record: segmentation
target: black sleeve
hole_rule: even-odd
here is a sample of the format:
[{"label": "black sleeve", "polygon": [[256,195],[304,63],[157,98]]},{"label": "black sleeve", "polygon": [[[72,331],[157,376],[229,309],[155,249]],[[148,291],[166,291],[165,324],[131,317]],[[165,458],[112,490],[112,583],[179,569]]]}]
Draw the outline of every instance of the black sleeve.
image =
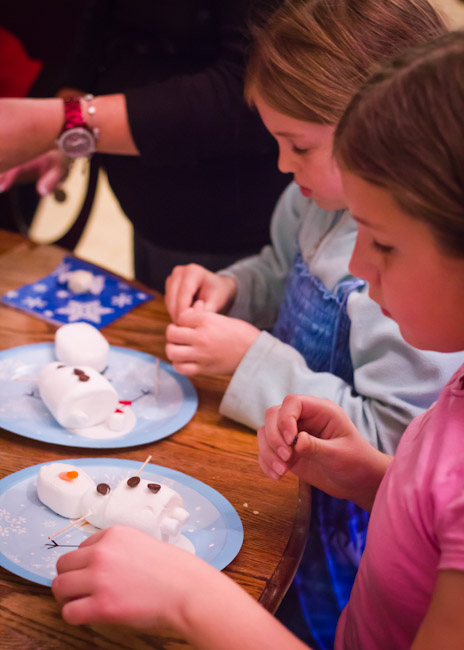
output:
[{"label": "black sleeve", "polygon": [[127,106],[130,126],[134,140],[142,155],[150,158],[151,164],[180,164],[220,156],[264,153],[270,151],[270,139],[256,113],[246,106],[243,97],[243,81],[247,48],[249,43],[248,24],[251,9],[255,9],[259,3],[241,0],[223,1],[217,2],[218,47],[216,60],[203,69],[190,74],[183,74],[126,91]]}]

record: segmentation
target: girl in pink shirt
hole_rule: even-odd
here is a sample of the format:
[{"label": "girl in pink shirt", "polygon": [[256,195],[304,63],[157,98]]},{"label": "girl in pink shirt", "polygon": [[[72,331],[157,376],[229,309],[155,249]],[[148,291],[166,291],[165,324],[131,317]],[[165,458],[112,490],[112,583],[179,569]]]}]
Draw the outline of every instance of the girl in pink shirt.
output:
[{"label": "girl in pink shirt", "polygon": [[[365,551],[349,603],[338,622],[336,650],[456,650],[464,648],[464,365],[451,379],[434,405],[407,428],[394,459],[369,445],[340,408],[329,400],[289,395],[280,406],[267,410],[265,425],[258,432],[261,468],[272,477],[290,471],[335,497],[350,499],[372,513]],[[343,179],[344,192],[359,229],[351,264],[351,273],[369,282],[371,297],[379,303],[384,313],[397,322],[405,340],[418,348],[447,352],[464,350],[464,32],[455,32],[396,60],[391,66],[378,74],[354,97],[336,132],[335,148]],[[72,624],[100,621],[124,623],[148,630],[169,626],[180,632],[191,645],[208,650],[301,649],[306,647],[232,581],[196,557],[134,530],[119,527],[102,531],[59,559],[53,591],[63,606],[63,617]]]}]

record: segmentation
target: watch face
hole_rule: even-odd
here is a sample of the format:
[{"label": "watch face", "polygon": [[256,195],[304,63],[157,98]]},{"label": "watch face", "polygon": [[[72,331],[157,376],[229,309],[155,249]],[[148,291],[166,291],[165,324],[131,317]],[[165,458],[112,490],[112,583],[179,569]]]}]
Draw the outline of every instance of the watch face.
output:
[{"label": "watch face", "polygon": [[73,127],[63,132],[59,138],[57,144],[66,156],[73,158],[90,156],[96,149],[96,145],[95,138],[91,131],[83,127]]}]

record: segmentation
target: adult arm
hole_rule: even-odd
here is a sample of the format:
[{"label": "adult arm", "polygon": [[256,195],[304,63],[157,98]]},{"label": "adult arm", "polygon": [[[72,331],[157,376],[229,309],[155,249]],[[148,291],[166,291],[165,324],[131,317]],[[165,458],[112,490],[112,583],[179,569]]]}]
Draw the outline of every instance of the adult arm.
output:
[{"label": "adult arm", "polygon": [[[64,125],[64,101],[59,98],[50,98],[46,99],[0,99],[0,140],[2,144],[0,151],[0,172],[4,172],[11,168],[25,163],[51,150],[56,148],[56,141]],[[96,111],[89,124],[99,129],[100,133],[97,144],[97,150],[106,153],[137,155],[138,151],[135,146],[130,133],[125,106],[125,99],[123,95],[110,95],[96,98],[92,101]],[[82,99],[83,115],[87,114],[87,103]]]}]

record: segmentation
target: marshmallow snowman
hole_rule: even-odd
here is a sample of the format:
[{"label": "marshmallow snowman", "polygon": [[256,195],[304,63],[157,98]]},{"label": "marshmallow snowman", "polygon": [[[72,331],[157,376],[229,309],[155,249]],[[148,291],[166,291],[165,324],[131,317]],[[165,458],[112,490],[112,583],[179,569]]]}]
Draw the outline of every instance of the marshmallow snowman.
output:
[{"label": "marshmallow snowman", "polygon": [[141,530],[158,539],[175,544],[179,539],[182,528],[190,516],[184,505],[182,498],[176,491],[166,486],[135,476],[121,480],[113,491],[107,483],[96,484],[81,468],[58,463],[41,467],[38,478],[37,488],[39,500],[59,514],[73,518],[86,517],[87,521],[97,527],[103,529],[113,525],[127,525]]},{"label": "marshmallow snowman", "polygon": [[117,393],[109,381],[93,368],[82,364],[78,367],[70,366],[57,362],[52,362],[43,367],[40,372],[38,385],[41,398],[56,420],[65,428],[77,428],[90,427],[105,421],[113,414],[119,402]]},{"label": "marshmallow snowman", "polygon": [[81,497],[89,490],[94,489],[94,482],[83,470],[75,466],[63,463],[53,463],[53,464],[42,466],[38,474],[37,487],[37,493],[40,501],[61,516],[73,519],[78,518],[82,516],[81,507]]},{"label": "marshmallow snowman", "polygon": [[93,367],[97,372],[101,372],[108,366],[109,343],[97,328],[85,322],[77,322],[64,325],[57,329],[55,336],[55,356],[61,362],[67,365],[85,365]]}]

